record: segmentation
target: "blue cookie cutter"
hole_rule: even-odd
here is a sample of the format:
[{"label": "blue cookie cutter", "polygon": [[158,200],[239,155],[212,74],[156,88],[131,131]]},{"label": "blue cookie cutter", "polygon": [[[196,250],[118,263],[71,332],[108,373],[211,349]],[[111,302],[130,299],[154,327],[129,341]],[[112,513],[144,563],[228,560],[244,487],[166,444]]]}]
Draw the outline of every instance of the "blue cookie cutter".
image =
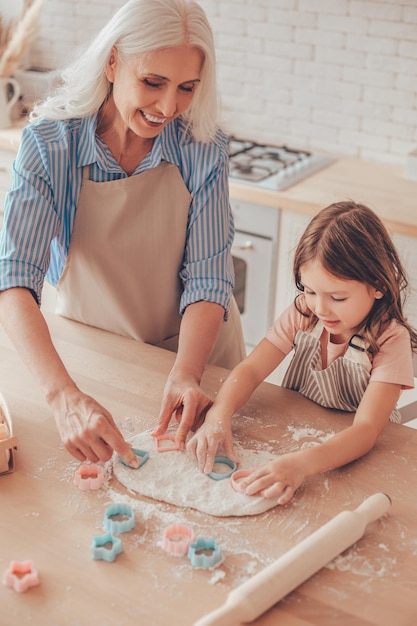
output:
[{"label": "blue cookie cutter", "polygon": [[[222,557],[221,548],[213,538],[202,538],[200,537],[189,546],[187,555],[193,567],[200,568],[213,568],[222,561]],[[209,552],[211,554],[204,553],[204,551]]]},{"label": "blue cookie cutter", "polygon": [[[135,515],[133,509],[129,505],[116,503],[109,506],[105,511],[103,525],[106,530],[115,533],[120,534],[129,531],[135,527]],[[119,521],[111,518],[118,515],[127,518]]]},{"label": "blue cookie cutter", "polygon": [[[108,562],[113,562],[119,554],[123,553],[123,546],[120,538],[116,537],[115,538],[111,532],[106,532],[105,534],[98,536],[93,536],[91,547],[91,555],[94,560],[104,560]],[[110,547],[105,547],[107,544],[111,544]]]},{"label": "blue cookie cutter", "polygon": [[147,451],[135,448],[132,448],[132,450],[136,456],[140,458],[140,461],[138,467],[135,467],[126,462],[119,454],[119,458],[122,464],[132,469],[137,469],[141,467],[149,458],[149,452]]},{"label": "blue cookie cutter", "polygon": [[219,463],[227,465],[231,469],[224,472],[215,472],[213,471],[207,474],[209,477],[215,480],[221,480],[230,477],[237,468],[237,463],[225,456],[216,456],[214,460],[214,464]]}]

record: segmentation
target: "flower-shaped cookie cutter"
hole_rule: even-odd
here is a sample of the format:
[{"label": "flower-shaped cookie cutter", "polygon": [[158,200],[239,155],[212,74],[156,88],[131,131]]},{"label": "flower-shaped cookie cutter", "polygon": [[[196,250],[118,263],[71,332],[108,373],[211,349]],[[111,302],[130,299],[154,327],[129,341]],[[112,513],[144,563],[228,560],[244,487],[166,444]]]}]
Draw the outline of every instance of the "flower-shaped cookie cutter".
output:
[{"label": "flower-shaped cookie cutter", "polygon": [[[118,503],[114,503],[107,508],[104,515],[103,526],[108,531],[119,534],[127,532],[131,530],[135,527],[135,515],[132,507],[127,504]],[[124,518],[118,520],[114,519],[117,516]]]},{"label": "flower-shaped cookie cutter", "polygon": [[191,528],[185,525],[171,525],[164,530],[161,546],[168,554],[179,556],[187,555],[190,544],[195,541],[195,533]]},{"label": "flower-shaped cookie cutter", "polygon": [[40,584],[40,579],[37,570],[35,569],[32,561],[11,561],[8,570],[4,573],[3,580],[4,585],[9,587],[20,593],[27,591],[30,588]]},{"label": "flower-shaped cookie cutter", "polygon": [[221,549],[217,542],[212,538],[204,538],[200,537],[189,546],[187,555],[193,567],[210,569],[221,563],[223,559]]},{"label": "flower-shaped cookie cutter", "polygon": [[123,465],[132,469],[139,469],[149,458],[149,452],[147,451],[135,448],[132,448],[132,450],[136,456],[141,460],[139,460],[139,464],[136,468],[128,463],[119,455],[119,459]]},{"label": "flower-shaped cookie cutter", "polygon": [[104,534],[99,536],[93,536],[91,546],[91,555],[94,560],[104,560],[108,562],[113,562],[119,554],[123,553],[123,548],[121,539],[115,536],[109,531]]},{"label": "flower-shaped cookie cutter", "polygon": [[97,465],[92,463],[93,464],[83,464],[75,471],[74,478],[74,484],[78,486],[80,490],[96,490],[100,488],[104,483],[105,478],[103,469]]},{"label": "flower-shaped cookie cutter", "polygon": [[249,475],[253,472],[253,469],[241,469],[233,472],[230,478],[231,486],[236,492],[244,494],[245,490],[241,484],[241,480]]},{"label": "flower-shaped cookie cutter", "polygon": [[[178,446],[175,442],[175,436],[167,433],[165,433],[155,437],[156,444],[156,448],[158,452],[162,452],[175,451],[179,450]],[[173,442],[173,445],[166,445],[162,442]]]},{"label": "flower-shaped cookie cutter", "polygon": [[218,464],[227,465],[230,469],[223,472],[219,472],[213,471],[207,474],[209,477],[215,480],[221,480],[230,477],[232,473],[236,471],[237,467],[237,463],[225,456],[216,456],[214,460],[214,464]]}]

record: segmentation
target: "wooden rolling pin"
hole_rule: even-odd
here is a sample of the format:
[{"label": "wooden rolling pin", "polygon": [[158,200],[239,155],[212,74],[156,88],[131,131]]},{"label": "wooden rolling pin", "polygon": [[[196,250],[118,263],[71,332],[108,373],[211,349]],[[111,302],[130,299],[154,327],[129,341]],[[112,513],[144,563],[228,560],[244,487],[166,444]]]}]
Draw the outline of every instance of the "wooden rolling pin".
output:
[{"label": "wooden rolling pin", "polygon": [[197,621],[194,626],[236,626],[252,622],[342,552],[362,537],[368,524],[376,520],[388,511],[392,501],[386,494],[376,493],[365,500],[359,507],[352,511],[343,511],[260,572],[229,593],[224,605]]}]

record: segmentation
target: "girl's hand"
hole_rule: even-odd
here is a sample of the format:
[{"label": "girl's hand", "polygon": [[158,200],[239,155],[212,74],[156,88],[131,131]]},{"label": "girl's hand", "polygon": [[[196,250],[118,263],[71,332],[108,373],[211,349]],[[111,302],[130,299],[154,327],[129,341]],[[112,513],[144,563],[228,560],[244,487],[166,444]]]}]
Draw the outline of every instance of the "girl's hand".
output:
[{"label": "girl's hand", "polygon": [[232,432],[230,424],[226,424],[221,420],[210,420],[207,418],[205,422],[187,444],[187,451],[193,457],[197,459],[199,470],[207,474],[212,471],[217,450],[219,446],[223,447],[226,456],[235,462],[239,462],[239,459],[233,450]]},{"label": "girl's hand", "polygon": [[165,385],[158,422],[158,427],[152,434],[154,437],[165,433],[174,414],[179,425],[175,437],[176,443],[181,450],[185,450],[185,443],[189,430],[195,430],[202,423],[207,412],[212,404],[212,400],[203,392],[198,383],[193,377],[171,373]]},{"label": "girl's hand", "polygon": [[278,497],[278,504],[282,505],[288,503],[291,499],[300,485],[304,482],[307,474],[302,464],[299,459],[299,455],[293,453],[289,453],[282,456],[255,470],[248,476],[241,481],[241,485],[247,495],[262,495],[267,498]]},{"label": "girl's hand", "polygon": [[130,466],[138,467],[138,460],[130,445],[125,440],[117,427],[111,414],[91,397],[82,392],[74,385],[61,390],[49,402],[56,422],[61,439],[68,452],[80,461],[104,462],[110,459],[114,449]]}]

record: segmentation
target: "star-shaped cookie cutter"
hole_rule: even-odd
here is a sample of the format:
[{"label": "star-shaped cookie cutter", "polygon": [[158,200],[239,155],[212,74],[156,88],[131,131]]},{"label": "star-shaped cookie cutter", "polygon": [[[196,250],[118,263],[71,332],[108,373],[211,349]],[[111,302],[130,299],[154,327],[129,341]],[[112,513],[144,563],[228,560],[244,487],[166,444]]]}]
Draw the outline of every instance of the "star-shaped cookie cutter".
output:
[{"label": "star-shaped cookie cutter", "polygon": [[40,580],[39,575],[32,562],[33,561],[11,561],[9,568],[4,574],[3,581],[4,585],[9,587],[20,593],[27,591],[30,588],[40,584]]},{"label": "star-shaped cookie cutter", "polygon": [[108,562],[113,562],[119,554],[123,553],[123,548],[121,539],[115,536],[109,531],[104,534],[99,536],[93,536],[91,546],[91,555],[94,560],[104,560]]}]

